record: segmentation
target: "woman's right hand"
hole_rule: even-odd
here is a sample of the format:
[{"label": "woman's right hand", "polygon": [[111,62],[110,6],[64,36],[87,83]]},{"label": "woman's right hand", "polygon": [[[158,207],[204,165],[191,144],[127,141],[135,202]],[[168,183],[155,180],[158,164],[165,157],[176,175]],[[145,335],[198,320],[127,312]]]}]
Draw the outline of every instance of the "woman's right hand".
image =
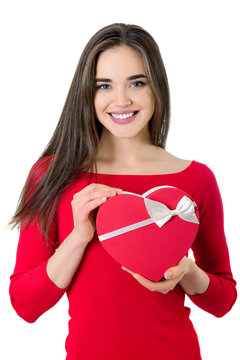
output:
[{"label": "woman's right hand", "polygon": [[107,186],[107,185],[92,183],[84,188],[73,196],[73,200],[71,202],[74,224],[73,233],[78,237],[80,241],[86,244],[90,242],[92,239],[95,231],[96,225],[95,221],[96,219],[97,208],[107,200],[105,199],[121,194],[122,189]]}]

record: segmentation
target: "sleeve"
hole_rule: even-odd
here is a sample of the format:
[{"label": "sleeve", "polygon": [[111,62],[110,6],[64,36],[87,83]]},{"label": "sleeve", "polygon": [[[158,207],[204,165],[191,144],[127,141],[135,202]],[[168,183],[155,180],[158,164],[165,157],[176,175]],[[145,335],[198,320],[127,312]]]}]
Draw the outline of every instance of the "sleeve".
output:
[{"label": "sleeve", "polygon": [[[56,304],[64,294],[66,290],[57,287],[49,278],[46,269],[48,260],[54,253],[57,248],[58,233],[57,220],[55,215],[50,227],[48,241],[48,245],[44,235],[40,233],[39,224],[33,220],[27,225],[21,227],[20,232],[14,271],[10,278],[10,284],[9,291],[11,303],[18,315],[26,321],[30,323],[35,321],[45,312]],[[44,174],[50,163],[52,156],[49,156],[40,160],[32,167],[27,180],[31,184],[29,196],[39,178]]]},{"label": "sleeve", "polygon": [[199,231],[192,247],[193,252],[195,259],[197,265],[208,274],[210,281],[209,287],[203,294],[197,295],[188,295],[192,302],[202,309],[217,317],[222,317],[231,309],[235,302],[237,297],[236,282],[233,277],[230,265],[229,253],[224,230],[224,217],[222,201],[217,182],[215,176],[211,170],[205,165],[205,173],[201,180],[198,197],[198,206],[200,217]]},{"label": "sleeve", "polygon": [[49,247],[46,243],[45,237],[40,234],[39,227],[36,222],[28,225],[20,230],[19,241],[17,251],[15,268],[13,273],[10,277],[10,286],[9,290],[11,302],[13,307],[19,316],[29,323],[33,323],[35,321],[45,312],[56,304],[64,294],[66,290],[57,287],[49,278],[46,269],[48,259],[52,256],[56,249],[57,229],[56,221],[54,220],[51,225],[49,236]]}]

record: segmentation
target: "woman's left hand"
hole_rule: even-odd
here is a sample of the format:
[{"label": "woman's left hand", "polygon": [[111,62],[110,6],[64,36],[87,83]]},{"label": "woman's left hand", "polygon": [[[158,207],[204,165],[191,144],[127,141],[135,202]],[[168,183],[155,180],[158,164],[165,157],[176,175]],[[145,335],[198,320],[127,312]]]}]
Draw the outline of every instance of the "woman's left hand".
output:
[{"label": "woman's left hand", "polygon": [[123,266],[122,269],[130,273],[141,285],[145,287],[151,291],[157,291],[162,293],[165,294],[174,289],[177,284],[181,281],[186,274],[190,273],[192,266],[195,263],[191,259],[185,256],[184,256],[182,260],[174,267],[169,268],[164,274],[164,278],[159,281],[155,282],[148,279],[127,269]]}]

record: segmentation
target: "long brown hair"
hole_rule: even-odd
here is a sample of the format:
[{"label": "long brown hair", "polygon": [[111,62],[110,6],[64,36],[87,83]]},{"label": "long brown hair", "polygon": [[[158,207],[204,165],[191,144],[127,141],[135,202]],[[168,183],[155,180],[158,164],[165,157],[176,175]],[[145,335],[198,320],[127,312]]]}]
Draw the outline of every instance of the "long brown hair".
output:
[{"label": "long brown hair", "polygon": [[144,67],[155,97],[155,111],[148,124],[152,143],[165,149],[170,119],[170,96],[167,76],[158,46],[152,36],[140,26],[128,24],[115,23],[101,29],[90,39],[82,53],[71,84],[59,121],[51,139],[43,152],[32,168],[20,196],[16,211],[9,223],[14,226],[19,225],[24,226],[34,219],[38,220],[42,232],[47,238],[50,226],[63,192],[70,183],[80,176],[81,171],[97,172],[96,156],[98,144],[102,131],[102,125],[96,118],[94,106],[96,65],[100,54],[110,48],[123,45],[129,46],[139,52],[143,59]]}]

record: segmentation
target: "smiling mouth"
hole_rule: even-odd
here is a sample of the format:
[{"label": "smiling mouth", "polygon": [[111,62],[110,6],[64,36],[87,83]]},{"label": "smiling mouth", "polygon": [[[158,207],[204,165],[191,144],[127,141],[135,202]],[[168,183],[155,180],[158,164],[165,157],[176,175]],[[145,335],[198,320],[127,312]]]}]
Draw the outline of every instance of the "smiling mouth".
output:
[{"label": "smiling mouth", "polygon": [[134,112],[130,112],[126,113],[126,112],[121,114],[120,112],[119,114],[113,113],[108,113],[112,121],[118,124],[126,124],[130,123],[135,120],[139,111],[132,111]]},{"label": "smiling mouth", "polygon": [[132,117],[138,113],[138,111],[134,111],[134,112],[125,113],[123,114],[109,113],[110,115],[116,119],[127,119]]}]

